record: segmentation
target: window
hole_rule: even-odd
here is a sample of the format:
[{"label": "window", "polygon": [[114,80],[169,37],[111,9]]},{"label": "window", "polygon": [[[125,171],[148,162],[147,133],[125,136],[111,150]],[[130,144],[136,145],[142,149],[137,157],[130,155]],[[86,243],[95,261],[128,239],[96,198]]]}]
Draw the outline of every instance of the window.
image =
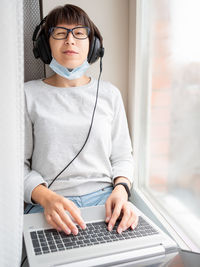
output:
[{"label": "window", "polygon": [[138,188],[142,190],[145,196],[152,201],[163,215],[168,218],[174,228],[191,250],[200,252],[200,230],[200,131],[200,37],[199,32],[200,18],[198,12],[200,5],[199,0],[154,0],[150,1],[138,1],[138,11],[140,15],[137,19],[136,77],[135,112],[134,128],[136,132],[134,142],[139,166],[137,171],[138,181]]}]

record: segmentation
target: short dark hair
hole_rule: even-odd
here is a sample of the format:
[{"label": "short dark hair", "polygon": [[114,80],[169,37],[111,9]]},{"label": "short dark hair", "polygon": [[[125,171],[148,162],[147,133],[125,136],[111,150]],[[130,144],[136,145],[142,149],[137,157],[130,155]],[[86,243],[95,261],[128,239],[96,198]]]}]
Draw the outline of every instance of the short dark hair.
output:
[{"label": "short dark hair", "polygon": [[49,29],[58,25],[59,24],[63,23],[72,24],[80,24],[82,25],[90,28],[89,42],[91,46],[91,44],[94,37],[95,35],[99,38],[102,48],[103,46],[103,39],[100,32],[96,26],[89,17],[86,12],[79,7],[74,5],[68,4],[67,4],[63,6],[59,6],[53,9],[47,16],[44,28],[47,39],[48,41],[49,37]]}]

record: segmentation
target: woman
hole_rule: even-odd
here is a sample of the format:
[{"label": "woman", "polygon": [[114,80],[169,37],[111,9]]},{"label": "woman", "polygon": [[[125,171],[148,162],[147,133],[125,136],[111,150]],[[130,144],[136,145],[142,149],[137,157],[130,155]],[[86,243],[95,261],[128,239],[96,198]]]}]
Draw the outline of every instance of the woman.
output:
[{"label": "woman", "polygon": [[[41,58],[45,63],[49,63],[55,74],[48,78],[25,83],[26,114],[25,123],[25,178],[24,182],[25,202],[34,205],[31,212],[43,211],[47,221],[50,225],[59,231],[63,231],[67,234],[78,234],[78,229],[72,219],[84,230],[86,225],[81,216],[79,207],[105,204],[107,228],[111,231],[121,213],[122,218],[117,230],[120,233],[130,227],[134,230],[138,219],[133,210],[132,205],[128,200],[128,195],[132,181],[133,169],[132,150],[125,113],[121,96],[118,89],[107,82],[98,82],[92,78],[86,76],[85,72],[91,63],[103,56],[102,39],[100,32],[84,11],[77,6],[67,5],[56,8],[49,13],[41,30],[34,52],[35,56]],[[97,106],[95,104],[96,96],[98,96]],[[66,210],[70,213],[71,217],[67,215]],[[54,179],[63,168],[59,176]]]}]

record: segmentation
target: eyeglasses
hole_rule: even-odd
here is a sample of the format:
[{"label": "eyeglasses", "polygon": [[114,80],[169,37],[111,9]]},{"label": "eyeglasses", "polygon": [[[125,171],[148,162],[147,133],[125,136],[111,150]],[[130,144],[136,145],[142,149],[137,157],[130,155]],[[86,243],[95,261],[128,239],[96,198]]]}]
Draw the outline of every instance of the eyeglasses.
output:
[{"label": "eyeglasses", "polygon": [[70,29],[63,27],[54,27],[50,28],[49,32],[52,37],[57,40],[62,40],[67,38],[69,33],[71,32],[74,38],[82,40],[88,38],[90,31],[91,30],[87,27],[83,27],[77,26],[79,27],[75,27],[71,29]]}]

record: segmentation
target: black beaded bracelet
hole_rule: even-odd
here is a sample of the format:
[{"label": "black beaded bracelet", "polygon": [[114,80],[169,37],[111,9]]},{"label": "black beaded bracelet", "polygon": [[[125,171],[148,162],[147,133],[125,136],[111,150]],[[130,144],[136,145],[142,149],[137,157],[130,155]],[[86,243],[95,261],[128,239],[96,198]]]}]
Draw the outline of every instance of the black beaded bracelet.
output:
[{"label": "black beaded bracelet", "polygon": [[128,183],[118,183],[114,185],[114,188],[119,185],[123,185],[128,195],[128,199],[131,195],[128,185],[126,184]]}]

